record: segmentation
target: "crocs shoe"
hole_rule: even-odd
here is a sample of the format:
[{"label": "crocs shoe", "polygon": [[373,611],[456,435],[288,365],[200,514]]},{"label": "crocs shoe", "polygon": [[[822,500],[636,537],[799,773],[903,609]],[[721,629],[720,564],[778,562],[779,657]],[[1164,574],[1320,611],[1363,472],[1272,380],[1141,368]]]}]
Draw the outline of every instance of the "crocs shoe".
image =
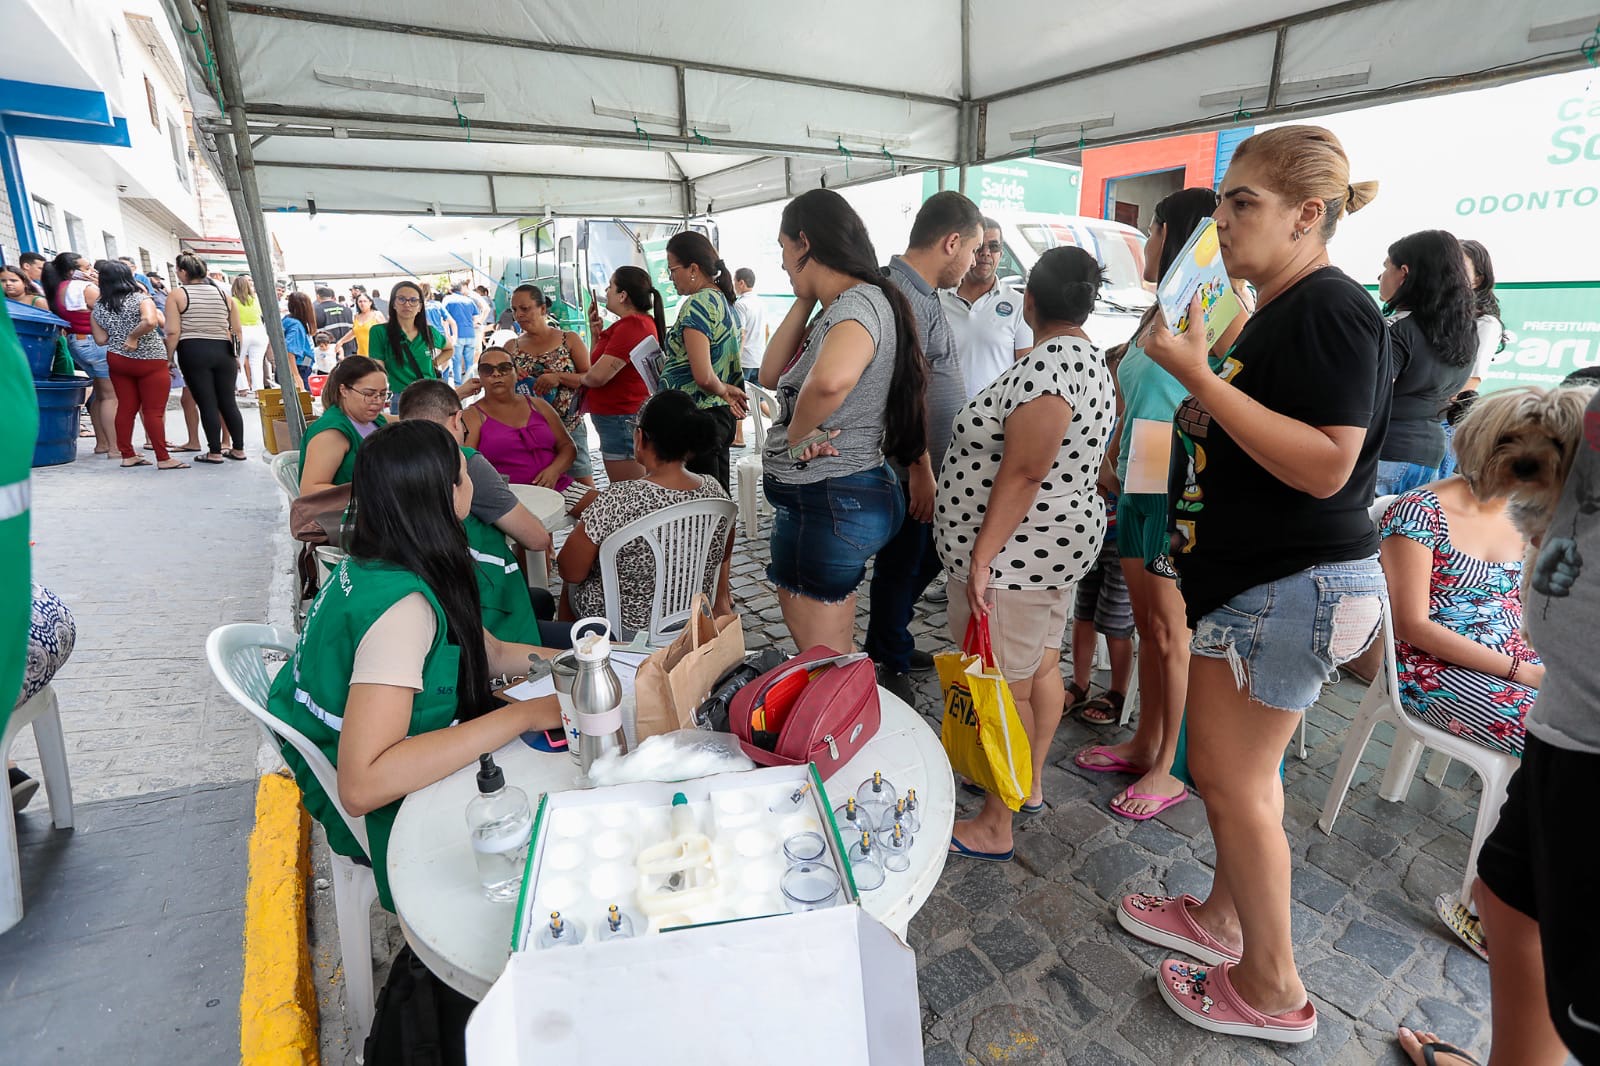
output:
[{"label": "crocs shoe", "polygon": [[1237,963],[1239,956],[1209,934],[1194,921],[1188,910],[1201,902],[1192,896],[1169,897],[1134,894],[1122,898],[1117,911],[1118,922],[1127,931],[1141,940],[1184,953],[1211,965],[1224,962]]},{"label": "crocs shoe", "polygon": [[1224,963],[1210,967],[1170,958],[1161,963],[1157,973],[1158,986],[1164,1001],[1184,1020],[1202,1029],[1219,1034],[1289,1043],[1303,1043],[1314,1038],[1317,1027],[1317,1012],[1310,1001],[1297,1010],[1278,1015],[1266,1015],[1245,1003],[1232,986],[1229,976],[1233,963]]}]

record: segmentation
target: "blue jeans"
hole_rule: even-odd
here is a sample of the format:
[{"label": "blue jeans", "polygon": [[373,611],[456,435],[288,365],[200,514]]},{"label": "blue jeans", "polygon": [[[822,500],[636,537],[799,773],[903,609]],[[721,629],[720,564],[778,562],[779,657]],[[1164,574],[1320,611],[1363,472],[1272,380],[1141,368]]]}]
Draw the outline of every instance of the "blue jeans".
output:
[{"label": "blue jeans", "polygon": [[864,577],[866,562],[881,550],[902,522],[905,501],[894,472],[885,464],[850,475],[804,484],[781,482],[769,473],[764,476],[765,495],[775,508],[768,579],[786,591],[825,603],[839,603],[853,595]]},{"label": "blue jeans", "polygon": [[450,369],[454,379],[452,383],[459,385],[469,377],[475,368],[478,349],[477,341],[474,335],[458,337],[453,351]]},{"label": "blue jeans", "polygon": [[1413,463],[1379,460],[1375,491],[1375,496],[1381,497],[1405,492],[1438,479],[1439,468]]},{"label": "blue jeans", "polygon": [[[870,587],[871,602],[864,649],[875,662],[891,673],[906,673],[910,667],[910,655],[916,647],[909,626],[916,604],[943,567],[934,544],[933,525],[912,519],[908,514],[902,521],[897,532],[877,555]],[[909,506],[909,488],[902,482],[898,489]]]},{"label": "blue jeans", "polygon": [[81,339],[69,339],[68,346],[74,361],[94,379],[110,379],[106,347],[95,342],[92,337]]},{"label": "blue jeans", "polygon": [[1229,662],[1238,685],[1258,704],[1293,712],[1303,712],[1315,702],[1334,669],[1364,652],[1378,631],[1387,590],[1383,571],[1376,556],[1360,560],[1322,564],[1244,591],[1197,621],[1191,643],[1191,654]]},{"label": "blue jeans", "polygon": [[1457,463],[1453,448],[1453,439],[1455,427],[1447,421],[1442,421],[1441,425],[1446,439],[1446,451],[1442,462],[1437,472],[1437,478],[1442,479],[1452,476],[1456,471]]}]

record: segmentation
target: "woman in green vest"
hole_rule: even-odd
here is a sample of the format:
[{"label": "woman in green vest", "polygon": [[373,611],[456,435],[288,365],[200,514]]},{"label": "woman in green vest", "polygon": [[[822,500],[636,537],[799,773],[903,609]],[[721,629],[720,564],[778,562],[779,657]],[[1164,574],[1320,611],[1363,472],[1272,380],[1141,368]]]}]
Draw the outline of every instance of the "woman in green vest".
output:
[{"label": "woman in green vest", "polygon": [[350,356],[340,361],[326,379],[321,397],[324,413],[307,428],[300,450],[300,490],[302,495],[351,482],[357,451],[364,440],[388,422],[383,413],[387,410],[390,396],[387,377],[382,367],[368,357]]},{"label": "woman in green vest", "polygon": [[386,847],[401,800],[526,732],[559,728],[560,717],[554,697],[498,705],[489,688],[491,675],[525,673],[530,657],[547,654],[542,649],[498,641],[483,628],[478,588],[461,519],[469,514],[473,487],[460,447],[441,426],[420,420],[395,423],[374,433],[357,453],[353,489],[355,511],[348,555],[314,599],[293,656],[276,678],[268,701],[271,713],[315,743],[335,766],[339,800],[352,817],[364,817],[369,846],[365,854],[302,759],[286,744],[282,751],[302,790],[307,809],[323,826],[336,853],[371,861],[381,904],[392,910],[386,867]]},{"label": "woman in green vest", "polygon": [[439,378],[439,365],[449,365],[453,352],[450,341],[427,321],[422,291],[418,283],[408,280],[397,283],[392,289],[390,299],[390,317],[387,322],[373,326],[368,335],[368,353],[387,372],[392,390],[396,396],[415,380]]}]

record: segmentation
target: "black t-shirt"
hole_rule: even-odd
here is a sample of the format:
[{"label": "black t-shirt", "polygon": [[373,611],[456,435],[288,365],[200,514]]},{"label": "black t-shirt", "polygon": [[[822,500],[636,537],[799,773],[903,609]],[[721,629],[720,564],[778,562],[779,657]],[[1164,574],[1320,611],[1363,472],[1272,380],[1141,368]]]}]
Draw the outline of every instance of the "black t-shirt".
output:
[{"label": "black t-shirt", "polygon": [[1471,361],[1463,366],[1451,366],[1446,363],[1410,315],[1392,321],[1389,327],[1396,376],[1387,437],[1380,454],[1382,460],[1436,467],[1443,461],[1447,446],[1440,420],[1444,407],[1463,387],[1473,368]]},{"label": "black t-shirt", "polygon": [[327,332],[335,343],[354,351],[353,314],[350,309],[334,300],[319,301],[315,306],[315,319],[318,330]]},{"label": "black t-shirt", "polygon": [[1378,536],[1367,512],[1373,498],[1378,456],[1389,420],[1393,371],[1387,328],[1375,304],[1362,287],[1336,268],[1325,267],[1307,276],[1260,310],[1247,324],[1226,357],[1211,360],[1215,372],[1267,408],[1315,427],[1364,426],[1369,430],[1348,483],[1330,498],[1322,500],[1283,484],[1242,450],[1191,395],[1178,407],[1171,476],[1171,520],[1174,532],[1174,556],[1190,625],[1244,591],[1323,563],[1365,558],[1378,552]]}]

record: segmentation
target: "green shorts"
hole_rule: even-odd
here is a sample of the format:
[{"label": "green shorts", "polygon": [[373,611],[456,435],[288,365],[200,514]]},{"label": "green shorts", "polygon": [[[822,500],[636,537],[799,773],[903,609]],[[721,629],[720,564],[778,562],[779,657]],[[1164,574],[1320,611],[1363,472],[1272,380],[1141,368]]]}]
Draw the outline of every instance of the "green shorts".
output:
[{"label": "green shorts", "polygon": [[1117,524],[1117,545],[1119,556],[1125,559],[1141,559],[1150,572],[1165,575],[1172,575],[1170,556],[1171,541],[1168,526],[1168,498],[1161,494],[1123,494],[1118,501]]}]

